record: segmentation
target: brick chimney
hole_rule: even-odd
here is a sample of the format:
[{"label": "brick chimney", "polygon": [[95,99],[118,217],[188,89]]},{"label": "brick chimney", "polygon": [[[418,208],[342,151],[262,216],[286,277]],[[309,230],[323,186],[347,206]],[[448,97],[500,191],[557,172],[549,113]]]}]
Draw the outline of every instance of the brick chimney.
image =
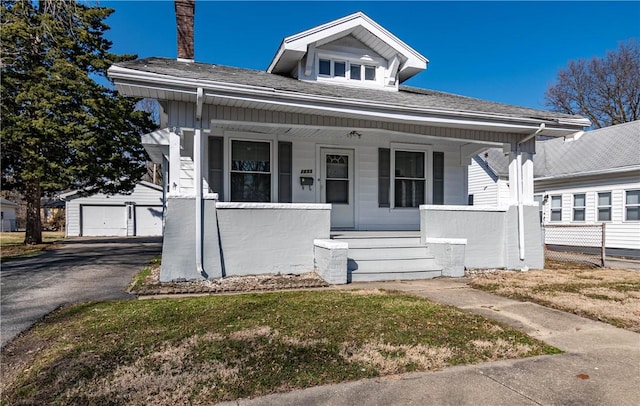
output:
[{"label": "brick chimney", "polygon": [[194,62],[194,22],[195,0],[174,0],[176,16],[177,30],[177,60]]}]

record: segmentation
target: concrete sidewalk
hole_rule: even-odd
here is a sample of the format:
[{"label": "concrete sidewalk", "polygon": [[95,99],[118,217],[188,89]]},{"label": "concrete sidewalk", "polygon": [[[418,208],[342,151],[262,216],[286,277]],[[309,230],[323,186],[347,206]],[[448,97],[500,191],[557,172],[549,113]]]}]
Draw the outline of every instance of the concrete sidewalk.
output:
[{"label": "concrete sidewalk", "polygon": [[318,387],[248,400],[241,400],[224,403],[228,405],[483,405],[594,405],[640,406],[640,335],[605,324],[547,308],[531,303],[514,301],[470,288],[465,279],[435,279],[423,281],[355,283],[339,287],[343,289],[376,288],[402,291],[438,302],[455,306],[500,321],[563,350],[565,354],[486,363],[477,365],[447,368],[442,371],[406,374]]}]

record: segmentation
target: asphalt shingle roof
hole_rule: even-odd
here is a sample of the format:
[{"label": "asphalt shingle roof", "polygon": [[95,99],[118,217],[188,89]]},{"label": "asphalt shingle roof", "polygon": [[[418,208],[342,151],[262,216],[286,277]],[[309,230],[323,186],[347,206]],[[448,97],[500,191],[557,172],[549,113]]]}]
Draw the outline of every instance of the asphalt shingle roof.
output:
[{"label": "asphalt shingle roof", "polygon": [[508,117],[529,118],[552,120],[563,118],[568,119],[581,119],[582,117],[488,101],[444,92],[413,87],[403,86],[396,92],[303,81],[262,71],[211,64],[182,62],[174,59],[160,58],[147,58],[138,60],[116,63],[120,67],[179,78],[227,83],[265,88],[277,92],[291,92],[309,95],[378,102],[398,106],[437,109],[451,111],[495,114]]},{"label": "asphalt shingle roof", "polygon": [[[583,136],[576,140],[567,142],[562,138],[536,142],[536,153],[533,160],[535,178],[550,177],[633,167],[640,167],[640,120],[586,132]],[[495,173],[501,176],[508,176],[508,159],[500,148],[492,148],[479,155]]]}]

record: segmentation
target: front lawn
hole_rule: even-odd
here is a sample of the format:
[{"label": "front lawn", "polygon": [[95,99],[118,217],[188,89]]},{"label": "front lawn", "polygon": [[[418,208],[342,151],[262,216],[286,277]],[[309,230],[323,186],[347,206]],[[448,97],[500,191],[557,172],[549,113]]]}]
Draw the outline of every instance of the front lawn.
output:
[{"label": "front lawn", "polygon": [[562,269],[558,268],[538,271],[520,272],[503,272],[485,275],[472,279],[471,285],[475,288],[512,298],[531,301],[543,305],[594,319],[636,332],[640,332],[640,271],[626,270],[582,268]]},{"label": "front lawn", "polygon": [[2,350],[2,400],[7,404],[211,404],[219,401],[250,397],[325,384],[411,371],[436,370],[447,366],[560,352],[511,328],[469,313],[411,296],[374,290],[370,291],[310,291],[95,303],[74,306],[55,312]]},{"label": "front lawn", "polygon": [[64,231],[46,232],[42,231],[43,244],[31,245],[25,245],[23,244],[25,236],[25,232],[0,232],[0,259],[3,260],[28,256],[35,255],[48,249],[54,248],[56,247],[55,243],[60,240],[64,239]]}]

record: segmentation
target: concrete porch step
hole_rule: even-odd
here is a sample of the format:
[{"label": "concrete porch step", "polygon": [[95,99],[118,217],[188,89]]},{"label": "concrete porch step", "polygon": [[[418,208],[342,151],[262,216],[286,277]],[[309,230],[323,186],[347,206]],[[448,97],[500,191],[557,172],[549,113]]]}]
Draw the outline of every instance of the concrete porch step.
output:
[{"label": "concrete porch step", "polygon": [[438,264],[428,248],[420,243],[419,232],[337,232],[332,234],[332,239],[348,243],[348,259],[347,263],[348,279],[353,282],[362,281],[409,280],[434,278],[442,275],[442,269]]},{"label": "concrete porch step", "polygon": [[351,258],[355,258],[363,260],[375,260],[398,259],[407,259],[432,258],[426,246],[413,245],[399,246],[371,247],[354,247],[350,243],[348,256]]},{"label": "concrete porch step", "polygon": [[349,282],[365,282],[384,281],[407,280],[418,280],[435,278],[442,276],[442,270],[423,270],[425,271],[401,272],[350,272],[348,279]]},{"label": "concrete porch step", "polygon": [[436,263],[434,258],[404,258],[382,259],[376,259],[366,260],[353,258],[349,257],[347,261],[347,267],[348,271],[357,272],[409,272],[431,270],[441,270]]},{"label": "concrete porch step", "polygon": [[349,248],[361,248],[394,247],[413,247],[420,246],[420,237],[410,236],[404,237],[370,237],[366,238],[362,237],[358,238],[350,237],[333,237],[335,240],[349,243]]}]

